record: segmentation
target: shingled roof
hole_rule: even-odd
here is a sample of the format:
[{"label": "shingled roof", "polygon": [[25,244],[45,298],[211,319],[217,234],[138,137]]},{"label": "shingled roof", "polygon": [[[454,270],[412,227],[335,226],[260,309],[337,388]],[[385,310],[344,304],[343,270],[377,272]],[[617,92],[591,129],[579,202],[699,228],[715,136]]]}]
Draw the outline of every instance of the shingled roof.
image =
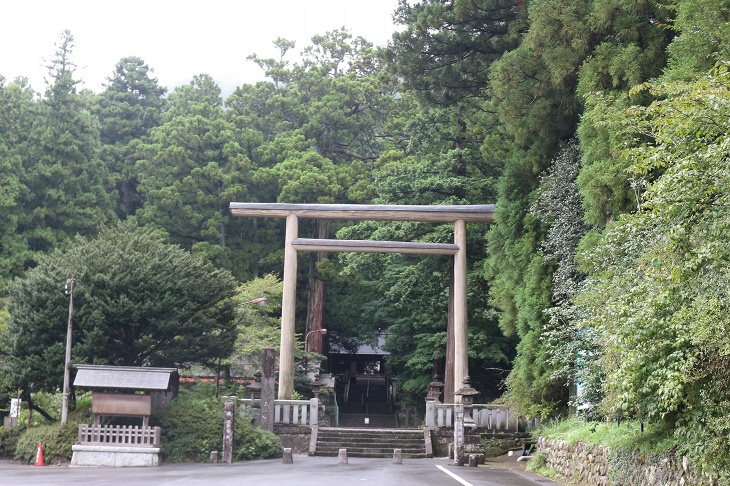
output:
[{"label": "shingled roof", "polygon": [[128,367],[77,364],[73,366],[78,370],[74,382],[75,387],[90,389],[109,389],[151,391],[168,391],[178,378],[178,370],[174,368]]}]

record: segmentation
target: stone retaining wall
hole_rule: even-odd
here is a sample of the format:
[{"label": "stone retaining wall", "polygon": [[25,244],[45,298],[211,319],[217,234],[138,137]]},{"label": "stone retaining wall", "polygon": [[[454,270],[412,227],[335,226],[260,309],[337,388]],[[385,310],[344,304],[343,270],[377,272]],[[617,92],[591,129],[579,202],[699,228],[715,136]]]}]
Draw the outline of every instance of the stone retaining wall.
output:
[{"label": "stone retaining wall", "polygon": [[715,485],[715,481],[696,472],[686,458],[668,454],[659,454],[649,457],[636,451],[614,450],[604,446],[579,443],[575,444],[539,437],[538,442],[538,453],[546,454],[546,465],[555,471],[564,479],[580,485],[621,486],[660,486]]},{"label": "stone retaining wall", "polygon": [[[474,433],[465,433],[464,438],[464,454],[480,454],[486,457],[496,457],[506,453],[511,450],[521,450],[525,440],[530,438],[530,435],[526,433],[487,433],[478,431]],[[453,429],[442,428],[431,430],[431,437],[434,457],[451,457],[452,453],[450,451],[453,446],[454,438]]]},{"label": "stone retaining wall", "polygon": [[311,431],[308,427],[298,426],[277,426],[274,427],[274,432],[280,439],[282,444],[282,448],[291,448],[293,454],[307,454],[309,450],[309,446]]}]

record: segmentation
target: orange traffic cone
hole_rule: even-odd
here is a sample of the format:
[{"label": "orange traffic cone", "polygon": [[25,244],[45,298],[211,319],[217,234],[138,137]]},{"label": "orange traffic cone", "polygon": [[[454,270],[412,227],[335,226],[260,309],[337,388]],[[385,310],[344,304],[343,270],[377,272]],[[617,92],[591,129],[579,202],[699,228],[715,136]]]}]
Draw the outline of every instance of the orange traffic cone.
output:
[{"label": "orange traffic cone", "polygon": [[39,442],[38,444],[36,458],[35,465],[38,466],[43,466],[45,465],[43,449],[42,442]]}]

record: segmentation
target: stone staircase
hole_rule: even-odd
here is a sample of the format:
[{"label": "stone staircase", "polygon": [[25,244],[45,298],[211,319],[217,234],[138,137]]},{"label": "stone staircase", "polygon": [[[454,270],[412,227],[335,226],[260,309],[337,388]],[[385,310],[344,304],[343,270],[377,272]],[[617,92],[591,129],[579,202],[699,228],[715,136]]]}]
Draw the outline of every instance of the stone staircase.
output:
[{"label": "stone staircase", "polygon": [[346,448],[348,457],[393,458],[394,449],[401,449],[402,458],[427,458],[423,429],[389,429],[337,428],[319,428],[314,456],[338,456],[339,449]]},{"label": "stone staircase", "polygon": [[[377,429],[398,428],[397,420],[388,401],[386,385],[375,378],[370,380],[361,378],[350,390],[349,401],[341,404],[339,408],[339,427],[354,428],[363,427]],[[368,424],[364,423],[367,418]]]}]

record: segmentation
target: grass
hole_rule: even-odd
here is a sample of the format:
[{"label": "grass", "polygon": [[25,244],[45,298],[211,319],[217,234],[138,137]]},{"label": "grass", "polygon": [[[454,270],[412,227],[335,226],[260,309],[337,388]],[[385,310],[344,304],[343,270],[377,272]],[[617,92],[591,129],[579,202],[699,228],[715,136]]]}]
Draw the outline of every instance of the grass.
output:
[{"label": "grass", "polygon": [[676,442],[673,436],[660,426],[651,424],[646,425],[642,433],[639,421],[622,421],[620,427],[613,423],[609,425],[604,422],[590,422],[577,418],[569,419],[551,422],[544,425],[536,431],[535,435],[571,443],[582,443],[607,446],[613,449],[620,448],[625,448],[646,453],[655,453],[668,452],[676,448]]},{"label": "grass", "polygon": [[526,470],[545,477],[550,478],[556,478],[557,474],[555,470],[547,466],[547,456],[543,453],[539,453],[534,456],[532,460],[527,463]]}]

